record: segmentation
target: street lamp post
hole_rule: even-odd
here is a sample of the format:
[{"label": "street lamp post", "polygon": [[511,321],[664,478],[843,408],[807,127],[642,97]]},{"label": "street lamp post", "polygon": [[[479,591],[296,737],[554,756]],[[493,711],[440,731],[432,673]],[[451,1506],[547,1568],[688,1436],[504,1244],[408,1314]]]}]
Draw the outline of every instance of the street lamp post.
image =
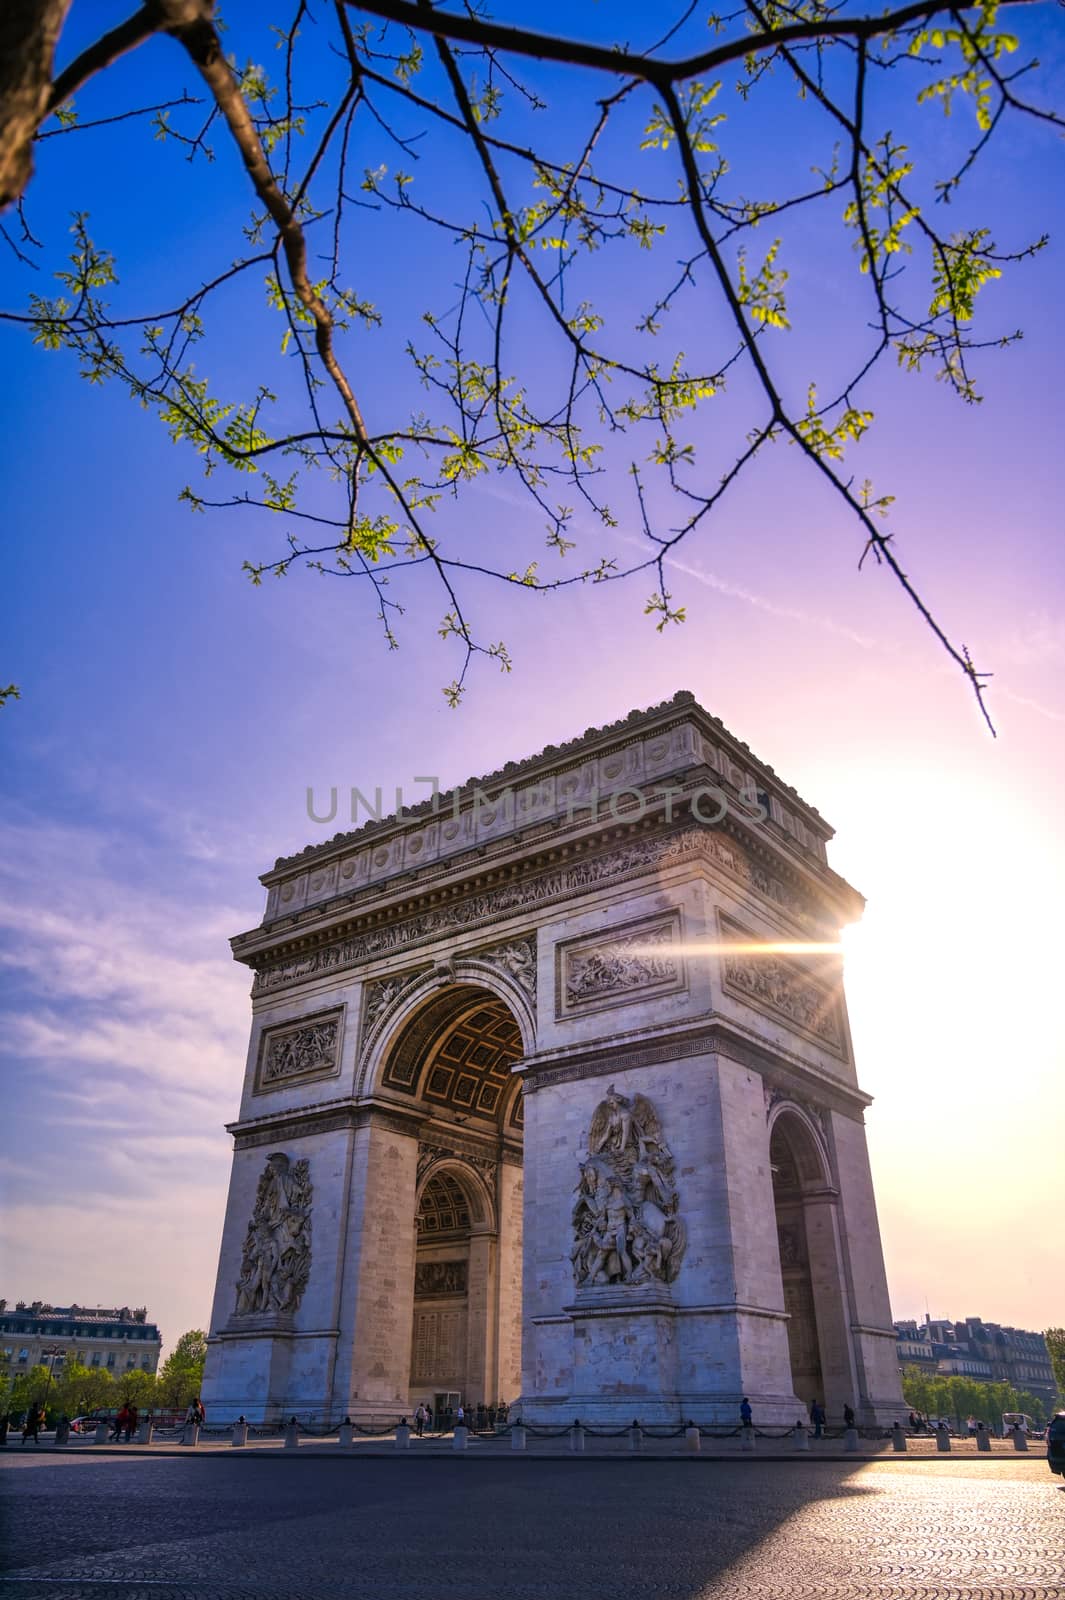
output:
[{"label": "street lamp post", "polygon": [[41,1410],[46,1412],[48,1399],[52,1382],[55,1362],[57,1358],[65,1355],[64,1349],[59,1346],[50,1346],[41,1348],[41,1357],[48,1357],[48,1378]]}]

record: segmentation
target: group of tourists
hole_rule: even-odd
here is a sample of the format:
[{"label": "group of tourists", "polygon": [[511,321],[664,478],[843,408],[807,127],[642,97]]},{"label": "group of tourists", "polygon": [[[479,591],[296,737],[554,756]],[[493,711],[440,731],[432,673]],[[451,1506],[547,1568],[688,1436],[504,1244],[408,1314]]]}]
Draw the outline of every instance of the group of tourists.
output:
[{"label": "group of tourists", "polygon": [[[813,1428],[815,1438],[822,1439],[827,1419],[826,1407],[815,1397],[808,1407],[810,1424]],[[742,1427],[749,1428],[753,1426],[753,1412],[748,1398],[744,1396],[740,1406],[740,1419]],[[855,1412],[849,1404],[845,1404],[842,1412],[844,1428],[849,1429],[855,1427]]]},{"label": "group of tourists", "polygon": [[434,1413],[431,1405],[427,1402],[420,1403],[414,1414],[414,1428],[416,1436],[420,1437],[429,1432],[446,1433],[461,1425],[479,1432],[494,1431],[497,1426],[506,1426],[510,1406],[502,1399],[495,1404],[486,1405],[481,1401],[468,1413],[462,1405],[441,1407]]}]

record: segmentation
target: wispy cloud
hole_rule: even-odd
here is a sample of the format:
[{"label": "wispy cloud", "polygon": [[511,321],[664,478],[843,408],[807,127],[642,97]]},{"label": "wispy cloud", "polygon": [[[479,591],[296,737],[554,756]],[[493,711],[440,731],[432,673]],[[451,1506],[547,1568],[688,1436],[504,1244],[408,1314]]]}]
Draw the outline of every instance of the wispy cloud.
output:
[{"label": "wispy cloud", "polygon": [[[155,862],[131,862],[121,840],[100,827],[0,822],[0,965],[7,997],[0,1029],[0,1051],[6,1058],[8,1121],[33,1127],[33,1160],[14,1159],[0,1169],[6,1200],[10,1291],[53,1299],[154,1301],[175,1335],[207,1314],[230,1148],[221,1123],[237,1111],[249,1017],[247,973],[230,962],[226,936],[246,922],[246,912],[223,908],[202,887],[195,897],[176,853],[161,852]],[[173,1278],[174,1259],[194,1263],[194,1275],[180,1285]]]}]

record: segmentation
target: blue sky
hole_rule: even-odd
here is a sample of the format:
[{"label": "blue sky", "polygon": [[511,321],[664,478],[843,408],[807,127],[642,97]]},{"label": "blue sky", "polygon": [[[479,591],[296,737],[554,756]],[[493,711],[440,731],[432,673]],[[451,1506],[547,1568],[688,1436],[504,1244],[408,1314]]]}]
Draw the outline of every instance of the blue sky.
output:
[{"label": "blue sky", "polygon": [[[985,401],[965,409],[938,383],[885,371],[869,391],[879,419],[853,464],[898,496],[900,548],[946,621],[996,675],[990,702],[1001,737],[989,738],[961,681],[884,574],[857,570],[858,533],[792,454],[778,448],[734,493],[713,530],[682,547],[670,577],[690,620],[660,637],[641,613],[649,583],[548,597],[471,589],[477,619],[513,653],[512,674],[481,666],[458,713],[439,692],[457,666],[436,632],[438,597],[412,590],[398,653],[384,651],[370,609],[352,586],[300,574],[253,590],[239,567],[271,549],[276,530],[240,513],[193,517],[176,499],[193,470],[155,422],[114,389],[90,391],[64,356],[45,356],[18,329],[0,328],[7,417],[1,437],[6,545],[0,678],[18,680],[24,697],[0,713],[5,803],[0,829],[0,918],[6,1135],[2,1167],[9,1230],[1,1291],[9,1297],[147,1304],[169,1340],[207,1317],[228,1172],[226,1121],[236,1110],[249,1015],[246,974],[230,962],[226,939],[260,917],[259,871],[323,833],[306,816],[306,786],[387,786],[435,772],[446,785],[688,687],[838,827],[832,862],[870,898],[863,926],[848,935],[847,978],[861,1081],[877,1097],[868,1125],[896,1314],[974,1314],[1037,1327],[1064,1320],[1056,1267],[1063,1118],[1057,927],[1065,874],[1059,823],[1065,702],[1062,554],[1061,142],[1025,126],[994,151],[965,205],[991,207],[1004,242],[1050,230],[1050,248],[989,294],[995,327],[1025,326],[1025,342],[979,362]],[[233,254],[234,208],[246,209],[241,177],[224,146],[206,176],[142,134],[43,144],[28,215],[52,254],[62,250],[66,213],[81,205],[119,261],[123,291],[167,295]],[[389,316],[383,341],[358,353],[372,407],[405,403],[410,383],[394,352],[432,284],[433,257],[361,215],[351,255]],[[788,382],[803,383],[815,361],[827,375],[853,353],[854,303],[847,254],[797,229],[792,254],[797,332],[788,348]],[[540,534],[503,484],[472,495],[465,537],[474,552],[531,547]],[[166,44],[117,68],[116,92],[180,92]],[[237,320],[212,369],[228,382],[264,343],[264,313]],[[780,160],[792,110],[780,105],[735,157],[766,173]],[[566,7],[570,30],[608,36],[639,8]],[[0,263],[0,304],[18,306],[27,286],[11,257]],[[1061,21],[1047,20],[1042,52],[1061,79]],[[255,38],[248,6],[227,7],[232,36]],[[609,306],[625,310],[628,280],[617,273],[603,287]],[[544,73],[565,132],[569,89]],[[83,115],[108,97],[102,89],[85,93]]]}]

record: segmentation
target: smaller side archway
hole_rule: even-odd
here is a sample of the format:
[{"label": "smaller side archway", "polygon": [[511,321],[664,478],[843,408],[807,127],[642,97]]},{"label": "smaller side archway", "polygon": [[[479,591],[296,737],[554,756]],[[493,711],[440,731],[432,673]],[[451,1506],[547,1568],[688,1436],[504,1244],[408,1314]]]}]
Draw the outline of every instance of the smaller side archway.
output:
[{"label": "smaller side archway", "polygon": [[806,1407],[819,1400],[826,1409],[830,1424],[841,1425],[844,1405],[859,1407],[850,1331],[849,1304],[838,1213],[839,1192],[832,1180],[829,1154],[819,1129],[802,1107],[784,1102],[775,1107],[770,1123],[770,1155],[784,1307],[788,1315],[788,1341],[793,1391]]},{"label": "smaller side archway", "polygon": [[436,1415],[446,1405],[476,1405],[477,1401],[493,1402],[499,1337],[496,1297],[498,1241],[494,1201],[473,1169],[457,1158],[434,1162],[419,1183],[415,1225],[413,1316],[409,1402],[412,1409],[426,1402]]}]

